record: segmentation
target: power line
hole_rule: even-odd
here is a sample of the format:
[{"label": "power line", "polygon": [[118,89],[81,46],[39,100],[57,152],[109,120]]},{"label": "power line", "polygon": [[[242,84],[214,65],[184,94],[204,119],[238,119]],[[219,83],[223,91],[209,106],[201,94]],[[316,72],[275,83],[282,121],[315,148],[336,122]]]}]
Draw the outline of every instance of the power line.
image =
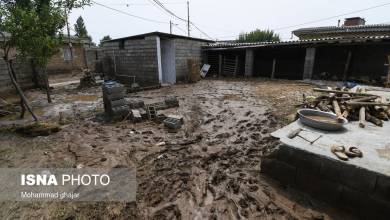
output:
[{"label": "power line", "polygon": [[291,28],[304,25],[321,22],[322,21],[324,21],[340,17],[347,15],[353,14],[369,10],[375,9],[380,7],[384,7],[385,6],[390,5],[390,2],[386,3],[378,5],[363,9],[358,10],[345,13],[329,17],[320,19],[307,22],[295,25],[293,25],[277,28],[273,30],[279,30]]},{"label": "power line", "polygon": [[165,22],[157,20],[147,18],[131,14],[124,11],[122,11],[118,9],[113,8],[103,4],[97,2],[92,0],[91,2],[92,2],[98,5],[103,7],[117,12],[125,15],[139,19],[146,21],[151,22],[162,24],[169,24],[169,22]]},{"label": "power line", "polygon": [[[188,22],[186,19],[184,19],[178,16],[173,12],[164,6],[165,5],[158,0],[152,0],[153,2],[163,9],[172,16],[182,21],[187,22]],[[199,28],[195,23],[191,22],[189,22],[191,25],[195,27],[198,31],[210,39],[214,39],[211,37],[206,33]]]},{"label": "power line", "polygon": [[168,13],[174,17],[185,22],[187,22],[187,20],[182,18],[178,16],[167,8],[158,0],[152,0],[152,1]]},{"label": "power line", "polygon": [[178,25],[173,26],[175,27],[183,33],[186,34],[186,31],[178,26]]},{"label": "power line", "polygon": [[[303,23],[294,25],[287,26],[274,29],[273,30],[275,31],[280,30],[287,29],[304,25],[315,23],[332,19],[344,16],[361,12],[378,8],[390,5],[390,2],[389,2],[387,3],[386,3],[374,6],[367,8],[349,12],[341,14],[328,17]],[[225,38],[237,37],[240,35],[233,35],[229,36],[226,36],[218,37],[222,39]],[[384,24],[383,22],[382,24]]]},{"label": "power line", "polygon": [[[106,4],[108,5],[123,6],[129,7],[132,6],[151,6],[150,4],[146,3],[119,3],[115,4],[115,3],[113,4]],[[186,2],[165,2],[162,4],[168,4],[172,5],[177,4],[175,5],[180,4],[186,4]]]}]

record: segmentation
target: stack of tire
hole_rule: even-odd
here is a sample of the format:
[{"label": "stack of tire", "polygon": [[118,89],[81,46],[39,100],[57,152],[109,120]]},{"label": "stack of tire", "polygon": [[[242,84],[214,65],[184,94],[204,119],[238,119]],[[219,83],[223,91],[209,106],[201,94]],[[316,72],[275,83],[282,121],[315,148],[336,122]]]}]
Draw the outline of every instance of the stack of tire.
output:
[{"label": "stack of tire", "polygon": [[115,81],[106,81],[108,82],[104,82],[102,87],[103,93],[103,99],[105,112],[110,116],[116,118],[120,118],[125,117],[127,116],[129,112],[129,108],[127,103],[124,97],[125,91],[125,87],[121,84]]}]

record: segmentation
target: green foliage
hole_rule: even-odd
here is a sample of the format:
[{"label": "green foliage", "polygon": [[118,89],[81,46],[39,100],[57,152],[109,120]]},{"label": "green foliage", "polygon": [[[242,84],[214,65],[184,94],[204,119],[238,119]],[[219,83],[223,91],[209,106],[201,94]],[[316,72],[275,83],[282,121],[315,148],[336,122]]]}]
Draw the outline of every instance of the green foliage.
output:
[{"label": "green foliage", "polygon": [[280,41],[280,38],[278,34],[274,33],[274,31],[270,30],[264,30],[256,29],[256,30],[246,33],[242,33],[240,34],[238,39],[236,40],[239,42],[265,42]]},{"label": "green foliage", "polygon": [[99,47],[100,46],[102,46],[102,44],[105,40],[106,41],[113,39],[108,35],[104,36],[100,41]]},{"label": "green foliage", "polygon": [[[73,5],[68,5],[66,0],[19,0],[15,1],[11,0],[5,0],[0,3],[0,30],[11,34],[11,37],[3,47],[7,52],[7,48],[16,47],[19,56],[23,58],[33,58],[35,64],[39,67],[45,67],[51,57],[58,52],[58,47],[63,44],[62,34],[62,30],[66,23],[67,12],[76,7],[82,7],[82,4],[90,1],[80,0],[72,0],[68,1]],[[64,9],[64,5],[69,7]]]},{"label": "green foliage", "polygon": [[83,18],[80,15],[77,20],[75,26],[74,24],[74,29],[76,33],[76,36],[80,38],[89,38],[88,32],[85,25]]}]

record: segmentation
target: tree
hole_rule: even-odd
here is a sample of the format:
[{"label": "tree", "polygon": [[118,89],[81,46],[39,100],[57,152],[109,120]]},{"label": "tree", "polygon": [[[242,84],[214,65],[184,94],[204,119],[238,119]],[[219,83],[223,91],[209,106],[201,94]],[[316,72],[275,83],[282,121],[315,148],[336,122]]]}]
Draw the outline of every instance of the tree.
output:
[{"label": "tree", "polygon": [[256,30],[246,33],[242,33],[240,34],[238,39],[236,40],[239,42],[267,42],[280,41],[280,36],[273,31],[271,30],[264,30],[256,29]]},{"label": "tree", "polygon": [[104,36],[100,41],[99,47],[100,46],[101,47],[104,41],[107,41],[113,39],[108,35]]},{"label": "tree", "polygon": [[75,35],[80,38],[89,38],[88,32],[85,25],[83,18],[80,15],[77,20],[75,26],[74,24],[74,29],[76,33]]},{"label": "tree", "polygon": [[34,63],[34,67],[39,69],[43,74],[45,81],[48,99],[48,102],[51,102],[48,81],[46,71],[46,67],[49,60],[58,50],[63,41],[61,36],[62,30],[66,23],[67,12],[71,10],[68,8],[81,7],[89,3],[89,0],[4,0],[0,2],[0,30],[9,33],[10,37],[6,40],[3,34],[4,41],[1,46],[4,52],[4,59],[7,64],[10,73],[10,77],[22,100],[21,102],[22,108],[26,107],[33,116],[35,120],[37,120],[30,107],[27,100],[15,79],[15,75],[13,70],[12,61],[15,57],[10,57],[10,48],[16,48],[18,52],[18,56],[25,60],[31,59]]}]

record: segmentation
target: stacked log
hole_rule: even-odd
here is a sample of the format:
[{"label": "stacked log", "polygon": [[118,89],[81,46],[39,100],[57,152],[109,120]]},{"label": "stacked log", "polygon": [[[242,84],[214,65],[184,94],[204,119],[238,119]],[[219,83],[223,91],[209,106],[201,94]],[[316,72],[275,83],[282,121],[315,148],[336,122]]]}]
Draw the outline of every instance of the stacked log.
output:
[{"label": "stacked log", "polygon": [[332,112],[337,115],[339,119],[345,118],[351,121],[359,121],[359,126],[365,128],[367,121],[377,126],[383,127],[383,121],[388,121],[390,117],[390,103],[382,97],[363,92],[355,92],[339,89],[323,89],[315,88],[314,91],[323,93],[321,95],[310,100],[308,100],[304,95],[304,103],[300,106],[303,108],[308,108],[315,109],[327,112]]}]

